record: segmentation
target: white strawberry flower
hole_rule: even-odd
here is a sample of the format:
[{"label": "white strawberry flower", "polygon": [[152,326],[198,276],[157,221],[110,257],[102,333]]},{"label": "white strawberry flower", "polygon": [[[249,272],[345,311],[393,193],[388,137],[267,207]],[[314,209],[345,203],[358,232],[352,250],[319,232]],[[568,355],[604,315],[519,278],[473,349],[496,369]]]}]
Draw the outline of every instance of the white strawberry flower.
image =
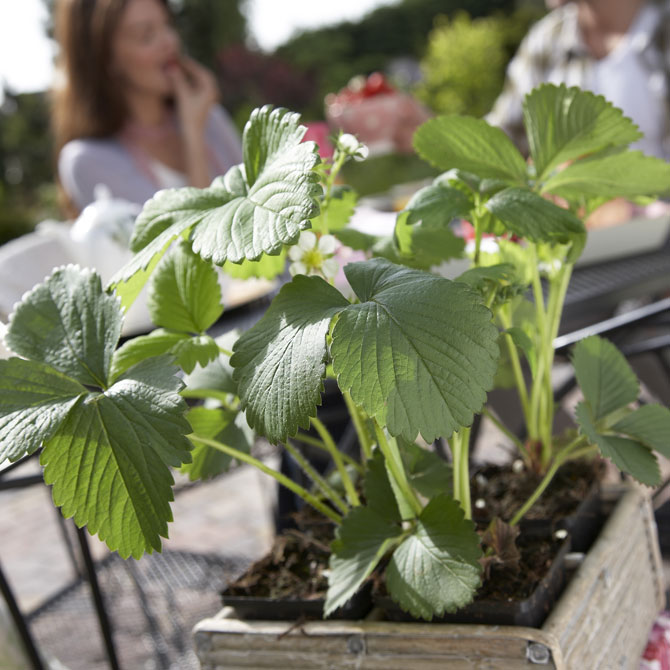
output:
[{"label": "white strawberry flower", "polygon": [[328,280],[332,279],[338,274],[339,264],[333,257],[338,245],[336,238],[331,235],[323,235],[317,238],[316,234],[310,231],[302,231],[297,243],[289,249],[289,258],[292,262],[288,269],[293,277],[297,274],[314,275],[322,275]]},{"label": "white strawberry flower", "polygon": [[339,150],[348,155],[353,157],[357,161],[361,161],[368,157],[369,151],[367,146],[359,141],[353,134],[346,133],[339,136],[337,140],[337,146]]}]

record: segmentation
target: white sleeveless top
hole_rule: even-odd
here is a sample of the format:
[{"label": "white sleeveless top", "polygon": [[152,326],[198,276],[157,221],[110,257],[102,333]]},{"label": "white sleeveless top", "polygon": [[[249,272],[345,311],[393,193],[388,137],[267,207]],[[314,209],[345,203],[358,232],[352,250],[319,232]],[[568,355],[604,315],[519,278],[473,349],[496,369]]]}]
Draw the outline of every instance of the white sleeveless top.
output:
[{"label": "white sleeveless top", "polygon": [[149,166],[160,189],[176,188],[180,188],[188,185],[188,181],[187,177],[184,173],[173,168],[155,159],[149,160]]}]

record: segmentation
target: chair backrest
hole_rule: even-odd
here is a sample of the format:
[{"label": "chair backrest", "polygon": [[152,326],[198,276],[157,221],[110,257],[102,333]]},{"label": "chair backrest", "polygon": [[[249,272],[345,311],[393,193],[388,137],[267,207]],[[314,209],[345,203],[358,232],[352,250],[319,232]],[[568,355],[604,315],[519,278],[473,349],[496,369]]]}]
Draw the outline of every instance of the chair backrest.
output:
[{"label": "chair backrest", "polygon": [[13,240],[0,247],[0,320],[6,321],[15,303],[19,301],[25,292],[31,289],[34,285],[43,281],[52,271],[54,267],[67,264],[80,262],[72,245],[68,244],[67,228],[62,233],[50,227],[49,233],[33,232]]}]

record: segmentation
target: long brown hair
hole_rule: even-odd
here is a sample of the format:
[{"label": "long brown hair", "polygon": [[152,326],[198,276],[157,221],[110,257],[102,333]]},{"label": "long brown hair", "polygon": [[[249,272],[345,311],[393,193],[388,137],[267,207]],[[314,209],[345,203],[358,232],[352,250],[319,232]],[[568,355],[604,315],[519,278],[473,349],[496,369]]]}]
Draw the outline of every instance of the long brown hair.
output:
[{"label": "long brown hair", "polygon": [[114,77],[110,70],[112,39],[128,0],[57,0],[55,10],[55,23],[56,37],[60,46],[58,69],[58,82],[52,94],[52,121],[56,156],[68,141],[84,137],[103,137],[112,135],[120,130],[126,119],[127,112],[120,86],[114,84]]},{"label": "long brown hair", "polygon": [[[63,146],[69,141],[80,138],[96,138],[109,137],[120,131],[127,119],[128,112],[123,95],[123,87],[117,79],[111,69],[112,53],[112,41],[122,14],[129,0],[56,0],[54,17],[55,23],[55,34],[60,47],[57,73],[57,82],[52,92],[51,109],[52,129],[56,161]],[[76,213],[61,187],[61,202],[67,214],[72,215]],[[166,6],[168,0],[161,0]]]}]

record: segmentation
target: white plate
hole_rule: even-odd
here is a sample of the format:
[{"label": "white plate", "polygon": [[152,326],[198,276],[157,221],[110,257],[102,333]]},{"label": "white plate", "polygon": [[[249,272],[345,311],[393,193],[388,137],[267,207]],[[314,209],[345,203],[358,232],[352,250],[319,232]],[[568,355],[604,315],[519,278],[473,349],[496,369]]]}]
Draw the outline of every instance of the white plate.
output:
[{"label": "white plate", "polygon": [[662,247],[670,235],[670,214],[656,218],[637,218],[616,226],[589,230],[585,247],[576,265],[582,266],[655,251]]}]

